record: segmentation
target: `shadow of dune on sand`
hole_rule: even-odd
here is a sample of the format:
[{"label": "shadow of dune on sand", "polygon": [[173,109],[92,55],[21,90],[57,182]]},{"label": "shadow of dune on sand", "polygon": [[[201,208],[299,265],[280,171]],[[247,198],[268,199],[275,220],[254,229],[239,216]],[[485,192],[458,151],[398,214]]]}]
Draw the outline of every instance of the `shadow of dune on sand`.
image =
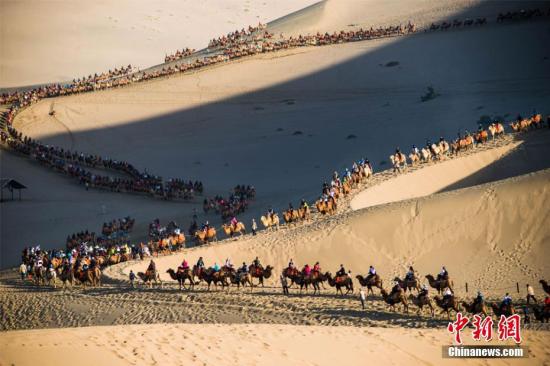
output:
[{"label": "shadow of dune on sand", "polygon": [[[398,146],[406,150],[413,142],[421,146],[427,138],[454,137],[458,131],[471,130],[482,112],[515,114],[548,105],[550,97],[546,86],[550,76],[545,45],[549,43],[548,20],[504,25],[491,24],[483,28],[421,34],[384,41],[370,41],[295,51],[296,55],[282,58],[275,54],[240,61],[207,71],[169,78],[119,90],[45,100],[20,115],[22,125],[32,122],[31,113],[39,113],[53,102],[58,106],[60,118],[75,126],[70,136],[63,132],[47,134],[39,138],[44,142],[130,161],[138,167],[166,177],[177,176],[204,181],[206,194],[227,193],[229,188],[242,183],[255,185],[259,195],[251,210],[241,217],[247,222],[271,205],[278,210],[303,197],[309,200],[316,198],[322,182],[336,169],[340,171],[354,160],[367,156],[376,167]],[[15,265],[19,257],[19,250],[32,243],[41,243],[45,247],[60,247],[68,233],[88,228],[100,227],[104,221],[130,214],[143,223],[139,230],[144,230],[145,223],[156,217],[166,220],[176,219],[186,226],[192,206],[200,210],[200,201],[188,206],[167,205],[142,198],[103,192],[86,192],[74,182],[54,173],[46,172],[36,164],[2,151],[3,175],[20,180],[29,187],[24,202],[2,205],[1,267]],[[194,96],[217,91],[199,85],[209,73],[236,74],[227,80],[233,84],[246,77],[247,69],[277,74],[276,83],[243,93],[232,91],[233,96],[165,113],[163,107],[155,107],[156,115],[144,119],[137,116],[130,122],[109,124],[110,112],[119,117],[126,110],[148,110],[138,99],[147,95],[160,106],[164,95],[169,96],[165,104],[171,104],[180,91],[177,86],[194,77],[200,87],[192,90]],[[433,85],[440,96],[422,104],[419,99],[428,85]],[[79,118],[92,118],[102,122],[94,129],[77,129]],[[309,73],[293,71],[293,61],[315,66],[315,60],[322,64]],[[455,16],[460,19],[474,16],[480,12],[475,7]],[[529,58],[508,57],[511,53],[530,54]],[[398,66],[389,68],[379,66],[397,60]],[[325,62],[341,52],[344,56]],[[171,86],[163,92],[159,88],[165,84]],[[193,96],[182,93],[182,100]],[[262,72],[252,77],[262,79]],[[494,59],[507,59],[496,64]],[[34,230],[24,230],[31,224]],[[476,109],[481,104],[485,111]]]}]

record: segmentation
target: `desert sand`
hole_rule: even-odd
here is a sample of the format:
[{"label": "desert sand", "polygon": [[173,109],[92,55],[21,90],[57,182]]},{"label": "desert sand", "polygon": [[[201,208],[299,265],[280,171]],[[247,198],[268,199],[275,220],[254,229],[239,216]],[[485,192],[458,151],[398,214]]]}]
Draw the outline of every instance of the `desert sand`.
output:
[{"label": "desert sand", "polygon": [[[549,104],[543,80],[549,76],[546,44],[549,40],[545,21],[502,25],[493,24],[483,28],[445,32],[316,48],[306,48],[259,56],[197,72],[115,90],[44,100],[26,110],[16,118],[15,125],[24,133],[52,144],[127,160],[139,167],[163,176],[199,179],[205,183],[205,195],[226,194],[236,184],[253,184],[258,191],[257,200],[241,219],[248,224],[272,205],[277,211],[302,198],[312,201],[318,197],[321,183],[336,169],[340,170],[362,157],[368,157],[377,170],[386,169],[389,154],[398,146],[407,151],[412,144],[422,145],[427,139],[452,138],[458,133],[473,129],[481,116],[501,116],[511,120],[517,113],[528,114]],[[2,242],[18,248],[40,242],[45,248],[58,247],[68,233],[87,229],[97,230],[105,220],[131,215],[139,221],[133,237],[143,239],[147,223],[157,216],[164,222],[174,220],[184,227],[188,226],[193,208],[201,211],[200,198],[195,204],[179,205],[151,202],[139,197],[123,197],[105,192],[92,192],[87,195],[73,181],[43,170],[34,164],[2,152],[3,176],[12,177],[29,186],[22,203],[2,205]],[[3,247],[1,267],[17,264],[19,252]],[[440,96],[426,103],[420,103],[420,97],[432,83]],[[52,104],[57,113],[53,119],[47,115]],[[508,57],[511,52],[531,55],[527,57]],[[219,223],[218,216],[199,217]],[[396,67],[384,67],[390,61],[400,62]],[[34,230],[24,230],[31,222]]]},{"label": "desert sand", "polygon": [[[211,39],[259,22],[265,23],[312,4],[319,0],[292,0],[264,1],[255,0],[197,1],[188,0],[176,1],[169,0],[156,4],[144,0],[134,1],[99,1],[69,0],[55,1],[27,0],[21,1],[3,0],[0,4],[0,55],[0,88],[9,88],[53,82],[66,82],[79,77],[130,64],[141,69],[162,63],[165,55],[186,47],[197,49],[205,48]],[[22,41],[33,47],[21,47]]]},{"label": "desert sand", "polygon": [[[342,263],[355,275],[364,275],[373,264],[389,290],[395,276],[402,277],[410,264],[423,276],[447,266],[460,300],[470,300],[480,289],[492,303],[510,291],[516,303],[523,304],[526,283],[533,284],[537,298],[544,296],[538,280],[548,278],[550,195],[549,129],[505,137],[446,161],[422,165],[396,175],[389,170],[388,156],[398,147],[407,152],[411,145],[471,131],[482,116],[512,118],[537,111],[548,114],[549,37],[548,20],[505,24],[314,48],[303,48],[252,57],[199,71],[113,90],[43,100],[20,113],[14,125],[28,136],[71,149],[125,159],[156,174],[203,180],[206,195],[226,194],[236,184],[253,184],[259,192],[249,211],[240,218],[247,224],[272,206],[278,211],[301,198],[316,200],[323,181],[361,157],[368,157],[378,173],[342,202],[338,213],[328,218],[317,215],[308,223],[192,248],[155,260],[163,281],[163,287],[129,289],[128,273],[146,270],[147,262],[132,261],[106,268],[101,288],[46,289],[21,283],[13,269],[0,272],[0,364],[59,364],[60,357],[78,349],[80,364],[270,364],[333,365],[337,363],[442,364],[441,346],[451,344],[446,317],[437,311],[435,315],[391,312],[376,289],[363,312],[356,294],[340,297],[326,284],[320,295],[301,294],[294,286],[289,297],[282,295],[277,277],[291,258],[299,267],[319,261],[323,270],[335,272]],[[1,150],[2,173],[29,186],[22,201],[1,204],[0,268],[16,266],[22,248],[39,242],[45,248],[61,247],[67,234],[88,228],[96,231],[104,221],[129,215],[138,220],[132,239],[144,239],[147,223],[156,217],[188,225],[193,208],[200,210],[201,200],[185,204],[83,189],[70,179],[48,171],[30,161]],[[421,1],[406,7],[396,2],[339,0],[319,3],[268,24],[271,31],[295,34],[412,22],[422,25],[446,19],[496,15],[500,11],[539,6],[533,2]],[[180,291],[165,271],[178,266],[185,257],[192,264],[202,255],[208,265],[230,258],[236,264],[258,258],[275,268],[264,288],[220,290],[199,285],[192,291]],[[526,360],[462,360],[455,362],[478,364],[548,364],[548,325],[533,324],[524,328],[524,342],[530,353]],[[23,74],[31,80],[51,80],[60,77],[54,68]],[[419,98],[431,84],[440,96],[423,104]],[[97,60],[76,65],[90,71],[104,64]],[[265,20],[282,16],[268,5]],[[200,214],[199,220],[209,220],[219,226],[219,217]],[[220,13],[220,20],[232,17],[234,6]],[[312,2],[280,8],[287,13]],[[111,45],[97,53],[110,56]],[[47,116],[53,105],[57,116]]]},{"label": "desert sand", "polygon": [[[77,347],[82,366],[101,364],[117,365],[206,365],[278,365],[285,364],[308,365],[321,365],[374,363],[381,364],[467,364],[476,365],[485,363],[480,360],[450,360],[441,358],[441,345],[446,343],[448,334],[440,330],[412,330],[407,332],[393,329],[344,327],[244,325],[167,325],[160,324],[149,326],[92,327],[81,329],[45,330],[9,333],[9,338],[0,333],[0,345],[4,351],[0,356],[0,362],[7,364],[14,362],[24,364],[33,364],[39,361],[44,365],[57,365],[59,361],[57,355],[60,351],[65,355],[72,354]],[[548,331],[542,335],[528,331],[524,334],[530,345],[530,358],[521,360],[492,360],[491,364],[497,365],[514,364],[542,364],[548,356],[545,345],[549,339]],[[36,343],[40,343],[39,352],[30,352]]]}]

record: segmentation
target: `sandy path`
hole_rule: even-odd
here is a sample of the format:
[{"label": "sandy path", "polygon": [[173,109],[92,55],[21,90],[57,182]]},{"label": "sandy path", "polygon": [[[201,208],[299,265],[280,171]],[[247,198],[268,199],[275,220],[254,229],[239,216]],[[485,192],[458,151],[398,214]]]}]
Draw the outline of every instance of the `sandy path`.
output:
[{"label": "sandy path", "polygon": [[[58,354],[68,355],[78,346],[79,365],[107,364],[112,365],[155,365],[159,364],[186,365],[333,365],[340,363],[372,362],[382,364],[422,364],[426,365],[455,364],[485,364],[484,360],[466,360],[454,361],[441,358],[442,346],[450,343],[449,335],[443,330],[403,330],[374,328],[249,325],[217,325],[179,324],[169,325],[159,324],[150,326],[123,326],[13,332],[0,334],[0,346],[4,350],[0,356],[0,362],[7,364],[33,364],[39,360],[42,365],[56,365],[59,361]],[[525,344],[529,346],[529,358],[521,360],[492,360],[491,365],[519,364],[543,364],[549,356],[545,346],[550,339],[549,332],[534,332],[524,331]]]}]

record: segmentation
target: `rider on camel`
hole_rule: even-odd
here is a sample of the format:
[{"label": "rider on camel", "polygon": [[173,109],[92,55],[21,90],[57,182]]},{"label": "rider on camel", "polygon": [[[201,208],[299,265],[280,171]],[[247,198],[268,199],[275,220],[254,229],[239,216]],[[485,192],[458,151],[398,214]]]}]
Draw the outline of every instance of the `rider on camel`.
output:
[{"label": "rider on camel", "polygon": [[347,274],[347,273],[342,263],[340,266],[340,269],[336,272],[336,276],[346,276]]},{"label": "rider on camel", "polygon": [[181,266],[177,269],[180,269],[184,271],[188,269],[189,269],[189,265],[186,259],[185,258],[182,262]]},{"label": "rider on camel", "polygon": [[236,217],[234,216],[233,216],[230,222],[230,224],[234,230],[237,228],[238,221]]},{"label": "rider on camel", "polygon": [[478,290],[476,298],[474,300],[474,305],[481,304],[485,303],[484,302],[484,298],[480,290],[479,292]]},{"label": "rider on camel", "polygon": [[442,269],[440,273],[438,274],[437,278],[438,282],[440,280],[447,280],[449,276],[448,272],[445,267],[446,266],[442,266]]},{"label": "rider on camel", "polygon": [[402,290],[401,286],[400,286],[398,281],[395,281],[394,284],[393,288],[392,286],[391,294],[394,294],[398,292],[401,292]]},{"label": "rider on camel", "polygon": [[415,279],[415,272],[412,266],[410,266],[408,271],[405,277],[405,279],[411,281]]},{"label": "rider on camel", "polygon": [[228,258],[227,257],[224,265],[224,267],[225,267],[229,269],[233,268],[233,264],[232,264],[230,259]]},{"label": "rider on camel", "polygon": [[293,260],[294,259],[290,259],[288,266],[288,268],[292,269],[296,268],[295,267]]},{"label": "rider on camel", "polygon": [[427,288],[426,284],[423,284],[419,293],[418,297],[420,298],[424,296],[424,297],[428,297],[429,291],[428,286]]},{"label": "rider on camel", "polygon": [[453,294],[450,288],[448,287],[446,287],[443,293],[443,300],[447,300],[453,297]]},{"label": "rider on camel", "polygon": [[301,208],[307,209],[308,207],[308,205],[305,199],[301,199],[300,205],[300,209]]},{"label": "rider on camel", "polygon": [[201,258],[200,256],[196,264],[196,265],[199,269],[203,269],[205,266],[203,259],[202,255]]},{"label": "rider on camel", "polygon": [[512,304],[512,299],[508,292],[506,294],[503,299],[500,307],[501,313],[505,308],[506,307],[510,307]]},{"label": "rider on camel", "polygon": [[374,267],[372,265],[369,267],[368,276],[367,276],[369,279],[375,276],[376,275],[376,271]]},{"label": "rider on camel", "polygon": [[255,266],[253,267],[260,268],[261,266],[261,265],[260,261],[258,257],[256,257],[252,263]]},{"label": "rider on camel", "polygon": [[200,229],[204,232],[207,232],[210,226],[209,225],[209,221],[207,220],[206,222],[202,224],[202,228]]},{"label": "rider on camel", "polygon": [[214,272],[219,272],[220,270],[220,266],[215,262],[214,266],[212,268]]},{"label": "rider on camel", "polygon": [[306,264],[303,269],[302,272],[303,275],[306,276],[310,276],[311,272],[311,268],[310,268],[309,264]]},{"label": "rider on camel", "polygon": [[316,262],[314,266],[313,267],[313,273],[317,275],[319,275],[320,271],[321,271],[319,262]]},{"label": "rider on camel", "polygon": [[156,272],[156,265],[154,261],[152,260],[151,260],[147,269],[147,273],[148,272],[155,274]]}]

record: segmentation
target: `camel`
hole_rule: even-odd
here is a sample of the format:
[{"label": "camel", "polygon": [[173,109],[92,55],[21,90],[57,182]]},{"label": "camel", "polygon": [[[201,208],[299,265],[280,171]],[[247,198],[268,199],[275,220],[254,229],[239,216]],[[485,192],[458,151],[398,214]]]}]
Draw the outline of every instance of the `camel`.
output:
[{"label": "camel", "polygon": [[401,172],[401,171],[406,169],[407,168],[407,164],[406,157],[404,154],[399,152],[394,154],[390,156],[390,160],[392,163],[394,173],[395,172]]},{"label": "camel", "polygon": [[422,148],[421,151],[422,161],[424,162],[428,162],[431,160],[432,156],[431,152],[430,150],[426,148]]},{"label": "camel", "polygon": [[545,292],[550,295],[550,285],[544,280],[542,278],[539,282],[542,286]]},{"label": "camel", "polygon": [[382,290],[382,281],[381,277],[377,274],[373,276],[368,276],[364,277],[360,275],[357,275],[356,278],[363,287],[367,287],[367,295],[369,292],[374,295],[372,287],[375,287],[381,290]]},{"label": "camel", "polygon": [[515,314],[516,313],[515,308],[513,305],[505,306],[503,308],[495,303],[491,303],[491,307],[493,311],[493,312],[497,317],[501,317],[503,315],[507,317]]},{"label": "camel", "polygon": [[435,314],[434,305],[432,299],[428,296],[427,295],[423,296],[419,295],[415,296],[411,294],[410,293],[409,298],[414,305],[418,307],[418,310],[417,314],[420,314],[422,311],[424,306],[426,306],[430,309],[431,315],[433,318]]},{"label": "camel", "polygon": [[307,207],[301,207],[298,211],[300,219],[305,220],[309,220],[311,215],[311,212],[309,206],[305,206]]},{"label": "camel", "polygon": [[385,302],[389,305],[391,310],[395,311],[395,305],[400,303],[404,304],[403,305],[404,312],[408,314],[408,302],[406,297],[405,297],[403,292],[399,291],[395,293],[388,294],[386,290],[382,288],[381,290],[381,294]]},{"label": "camel", "polygon": [[300,274],[299,270],[296,268],[292,268],[288,267],[284,269],[282,273],[283,276],[290,279],[291,281],[290,285],[288,286],[290,287],[296,282],[295,280]]},{"label": "camel", "polygon": [[113,254],[115,255],[111,255],[108,260],[109,265],[113,265],[117,264],[121,262],[121,255],[119,254]]},{"label": "camel", "polygon": [[461,304],[464,309],[469,313],[474,315],[478,314],[482,314],[487,317],[488,311],[487,313],[487,308],[484,302],[479,303],[475,302],[475,301],[470,304],[462,300]]},{"label": "camel", "polygon": [[273,214],[272,218],[271,215],[265,216],[261,216],[260,220],[266,229],[272,229],[275,227],[278,231],[280,222],[279,218],[277,214]]},{"label": "camel", "polygon": [[512,122],[510,125],[514,132],[524,132],[528,130],[531,124],[531,119],[523,119],[520,121]]},{"label": "camel", "polygon": [[406,279],[402,280],[398,277],[394,277],[394,281],[398,282],[401,288],[403,288],[406,293],[407,290],[411,292],[414,288],[417,292],[420,291],[420,284],[417,278],[416,277],[412,279]]},{"label": "camel", "polygon": [[218,241],[215,228],[211,227],[209,227],[206,231],[202,230],[198,231],[195,232],[195,237],[197,241],[199,244],[203,244],[207,243],[211,241]]},{"label": "camel", "polygon": [[536,320],[538,320],[543,323],[546,322],[550,322],[550,310],[548,306],[534,306],[533,309],[534,315]]},{"label": "camel", "polygon": [[85,271],[81,270],[75,270],[74,274],[74,278],[79,280],[85,287],[88,282],[92,287],[101,286],[101,270],[96,266]]},{"label": "camel", "polygon": [[439,295],[447,286],[454,294],[453,285],[454,287],[453,282],[450,278],[437,280],[431,275],[427,275],[425,276],[429,283],[431,287],[437,290],[438,290]]},{"label": "camel", "polygon": [[441,140],[439,143],[438,148],[439,146],[441,156],[442,158],[447,156],[447,155],[450,150],[450,146],[448,142],[444,140]]},{"label": "camel", "polygon": [[461,310],[460,309],[458,301],[455,296],[452,296],[448,299],[441,298],[440,296],[435,296],[434,299],[436,303],[441,309],[447,313],[448,320],[450,320],[450,311],[453,310],[457,313]]},{"label": "camel", "polygon": [[531,125],[533,125],[535,129],[536,128],[542,127],[542,115],[540,114],[536,114],[531,117]]},{"label": "camel", "polygon": [[67,281],[70,285],[72,287],[74,283],[74,273],[72,267],[68,267],[64,268],[62,267],[58,269],[59,273],[59,277],[61,280],[63,284],[63,288],[65,288],[67,283]]},{"label": "camel", "polygon": [[488,127],[489,133],[490,133],[493,140],[495,139],[495,135],[497,137],[503,135],[505,131],[503,125],[499,122],[495,122],[497,123],[493,123]]},{"label": "camel", "polygon": [[242,273],[238,274],[234,272],[231,272],[233,273],[229,274],[230,283],[235,284],[236,284],[239,289],[241,285],[244,288],[247,284],[250,288],[252,292],[253,287],[252,278],[250,274],[251,273]]},{"label": "camel", "polygon": [[300,218],[298,210],[288,210],[284,212],[283,216],[286,223],[296,223],[299,219]]},{"label": "camel", "polygon": [[416,166],[420,161],[420,156],[418,154],[414,153],[410,153],[409,156],[409,160],[411,161],[411,165],[414,166]]},{"label": "camel", "polygon": [[205,281],[208,286],[208,292],[212,283],[214,283],[216,289],[219,283],[222,287],[222,291],[225,287],[231,285],[227,281],[227,279],[230,279],[231,273],[222,271],[215,271],[211,268],[202,271],[200,279]]},{"label": "camel", "polygon": [[430,147],[430,149],[434,157],[434,159],[442,160],[443,157],[442,154],[441,150],[438,144],[433,143]]},{"label": "camel", "polygon": [[194,277],[192,272],[189,268],[185,270],[182,271],[178,270],[177,272],[170,268],[165,272],[169,273],[169,274],[172,279],[177,281],[179,285],[179,289],[181,290],[185,288],[185,280],[189,280],[190,284],[190,288],[188,289],[193,289],[195,284],[194,281]]},{"label": "camel", "polygon": [[40,266],[38,267],[34,267],[33,270],[33,275],[35,283],[38,287],[41,283],[42,285],[45,281],[45,277],[46,269],[44,266]]},{"label": "camel", "polygon": [[326,271],[325,276],[325,277],[331,287],[336,287],[336,292],[341,294],[343,297],[342,287],[345,287],[347,291],[346,295],[351,292],[352,294],[354,290],[353,287],[353,282],[351,277],[347,275],[342,276],[338,276],[334,278],[333,278],[331,273]]},{"label": "camel", "polygon": [[158,284],[161,289],[162,287],[162,281],[161,281],[159,273],[156,271],[146,271],[145,273],[141,272],[138,272],[137,275],[143,282],[143,283],[148,285],[151,289],[154,281],[156,286]]},{"label": "camel", "polygon": [[55,290],[56,286],[57,272],[54,270],[47,270],[45,274],[45,282],[46,284],[52,286]]},{"label": "camel", "polygon": [[316,202],[316,205],[318,212],[324,215],[326,214],[330,214],[334,213],[336,209],[334,201],[330,199],[326,202],[321,199]]},{"label": "camel", "polygon": [[239,233],[242,237],[246,232],[245,226],[242,222],[238,222],[235,226],[226,224],[223,224],[222,227],[224,231],[227,236],[232,237],[237,233]]},{"label": "camel", "polygon": [[269,265],[267,265],[265,269],[261,266],[257,268],[253,265],[253,264],[249,266],[249,271],[252,278],[258,278],[259,282],[259,285],[263,285],[261,286],[264,287],[264,279],[271,277],[273,267]]}]

